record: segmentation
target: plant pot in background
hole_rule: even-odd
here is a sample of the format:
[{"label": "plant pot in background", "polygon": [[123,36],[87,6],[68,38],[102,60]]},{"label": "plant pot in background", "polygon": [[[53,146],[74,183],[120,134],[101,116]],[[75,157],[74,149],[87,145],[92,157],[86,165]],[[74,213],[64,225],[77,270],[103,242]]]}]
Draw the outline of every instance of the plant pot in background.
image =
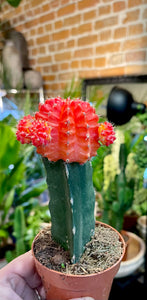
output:
[{"label": "plant pot in background", "polygon": [[147,233],[147,216],[142,216],[138,218],[137,223],[137,228],[141,237],[144,239],[146,239]]},{"label": "plant pot in background", "polygon": [[[127,232],[127,234],[129,237],[127,248],[127,250],[124,256],[123,260],[120,265],[120,268],[118,272],[115,277],[118,278],[122,278],[130,275],[134,272],[144,263],[145,249],[145,244],[143,240],[135,234],[131,232]],[[125,257],[125,261],[124,259]]]},{"label": "plant pot in background", "polygon": [[111,289],[112,283],[114,277],[118,271],[120,264],[125,252],[125,243],[122,237],[115,229],[108,225],[98,222],[100,224],[115,231],[117,233],[122,244],[122,253],[118,261],[111,267],[101,272],[95,274],[85,275],[73,275],[65,274],[49,269],[41,264],[36,258],[33,250],[35,241],[38,237],[40,232],[36,237],[32,245],[32,250],[34,258],[37,271],[41,278],[46,292],[46,300],[68,300],[73,298],[84,297],[88,296],[93,298],[96,300],[108,300],[109,294]]}]

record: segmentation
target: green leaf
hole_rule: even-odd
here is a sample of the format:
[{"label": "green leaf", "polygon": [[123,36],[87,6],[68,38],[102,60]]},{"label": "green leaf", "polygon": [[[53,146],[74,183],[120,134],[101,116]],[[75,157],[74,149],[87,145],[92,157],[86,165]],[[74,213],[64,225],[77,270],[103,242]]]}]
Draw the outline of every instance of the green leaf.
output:
[{"label": "green leaf", "polygon": [[7,212],[8,214],[10,208],[12,205],[14,197],[14,193],[15,191],[13,188],[7,195],[4,205],[4,211],[2,215],[2,219],[3,223],[5,219],[7,215]]},{"label": "green leaf", "polygon": [[0,238],[8,238],[8,232],[6,230],[2,229],[0,229]]},{"label": "green leaf", "polygon": [[16,7],[20,4],[21,0],[7,0],[7,1],[11,6]]},{"label": "green leaf", "polygon": [[38,196],[47,189],[47,184],[45,179],[42,179],[40,182],[28,188],[21,193],[19,197],[19,203],[22,203],[33,197],[37,197]]}]

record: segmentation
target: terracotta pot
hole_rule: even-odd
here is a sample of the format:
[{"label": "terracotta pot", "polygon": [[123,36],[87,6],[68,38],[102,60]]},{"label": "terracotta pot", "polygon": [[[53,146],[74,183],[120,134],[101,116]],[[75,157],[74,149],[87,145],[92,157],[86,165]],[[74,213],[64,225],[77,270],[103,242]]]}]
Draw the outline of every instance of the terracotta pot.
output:
[{"label": "terracotta pot", "polygon": [[121,234],[125,242],[126,247],[124,256],[123,257],[122,261],[126,261],[128,249],[129,240],[129,236],[127,232],[128,231],[122,230],[121,229]]},{"label": "terracotta pot", "polygon": [[127,232],[127,234],[129,237],[126,255],[125,256],[125,261],[123,261],[121,262],[119,270],[115,277],[118,278],[122,278],[130,275],[134,272],[144,263],[145,255],[145,245],[144,241],[140,237],[135,234],[131,232]]},{"label": "terracotta pot", "polygon": [[[43,284],[46,292],[46,300],[67,300],[82,297],[91,297],[95,300],[108,300],[109,295],[112,283],[114,277],[118,271],[121,261],[125,252],[125,243],[122,237],[115,229],[108,225],[98,222],[100,224],[106,227],[113,229],[118,234],[119,238],[122,243],[122,254],[119,260],[113,266],[109,268],[104,271],[94,274],[86,275],[67,275],[57,271],[51,270],[41,264],[34,256],[36,268],[38,273],[42,279]],[[32,248],[32,253],[33,251],[34,243],[33,241]],[[35,239],[39,236],[37,235]]]},{"label": "terracotta pot", "polygon": [[137,223],[137,228],[139,231],[140,236],[144,239],[146,239],[147,233],[147,216],[144,215],[144,216],[139,217]]}]

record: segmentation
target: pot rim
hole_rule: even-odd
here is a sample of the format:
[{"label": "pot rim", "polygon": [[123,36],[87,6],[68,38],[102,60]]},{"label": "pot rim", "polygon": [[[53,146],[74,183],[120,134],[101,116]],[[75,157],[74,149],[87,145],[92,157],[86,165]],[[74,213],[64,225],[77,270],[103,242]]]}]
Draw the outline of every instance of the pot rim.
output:
[{"label": "pot rim", "polygon": [[114,264],[110,267],[105,270],[101,271],[97,273],[88,274],[80,275],[68,274],[64,273],[48,268],[44,265],[39,262],[36,257],[35,258],[33,247],[34,249],[34,243],[37,237],[39,236],[40,232],[37,234],[33,241],[31,249],[32,249],[32,254],[35,260],[39,265],[44,267],[46,269],[52,272],[61,276],[64,276],[78,278],[86,278],[90,277],[104,274],[104,273],[109,271],[117,266],[121,261],[125,253],[126,248],[126,244],[122,236],[116,229],[109,225],[105,223],[98,221],[96,221],[95,225],[99,224],[105,227],[108,227],[117,233],[119,237],[119,239],[122,243],[122,253],[120,257],[115,264]]},{"label": "pot rim", "polygon": [[133,238],[135,239],[139,242],[140,246],[140,250],[139,252],[134,258],[126,260],[127,261],[122,261],[121,264],[126,266],[129,265],[134,262],[134,263],[139,260],[143,255],[144,257],[145,251],[145,244],[142,238],[141,238],[137,235],[131,232],[127,231],[128,236]]}]

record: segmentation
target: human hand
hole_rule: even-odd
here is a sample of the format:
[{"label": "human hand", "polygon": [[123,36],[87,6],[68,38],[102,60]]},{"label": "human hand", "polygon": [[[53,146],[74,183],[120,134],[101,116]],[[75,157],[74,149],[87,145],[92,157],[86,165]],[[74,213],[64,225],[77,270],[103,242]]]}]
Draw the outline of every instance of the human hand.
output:
[{"label": "human hand", "polygon": [[32,256],[31,251],[28,252],[20,256],[7,265],[2,269],[0,271],[0,299],[7,300],[30,300],[45,299],[45,293],[42,284],[41,279],[38,275],[35,270],[34,260]]}]

